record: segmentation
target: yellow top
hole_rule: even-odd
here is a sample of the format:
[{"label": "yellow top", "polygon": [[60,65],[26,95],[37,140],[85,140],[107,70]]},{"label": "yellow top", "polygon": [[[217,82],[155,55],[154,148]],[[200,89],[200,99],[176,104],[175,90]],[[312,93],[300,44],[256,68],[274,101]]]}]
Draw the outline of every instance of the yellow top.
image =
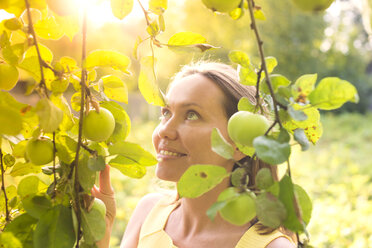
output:
[{"label": "yellow top", "polygon": [[[180,201],[174,200],[174,197],[168,196],[164,196],[153,208],[148,215],[145,220],[142,226],[139,239],[138,248],[177,248],[168,234],[164,230],[165,225],[171,212],[180,204]],[[234,248],[265,248],[270,242],[279,237],[284,237],[292,242],[290,238],[279,231],[275,231],[267,235],[261,235],[258,233],[255,225],[254,225],[246,231],[237,244]]]}]

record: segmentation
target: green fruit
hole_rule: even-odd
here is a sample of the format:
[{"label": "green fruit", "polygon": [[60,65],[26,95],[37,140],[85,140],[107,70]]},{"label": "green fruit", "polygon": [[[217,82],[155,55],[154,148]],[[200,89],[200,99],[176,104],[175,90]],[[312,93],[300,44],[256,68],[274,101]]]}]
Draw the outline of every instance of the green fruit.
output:
[{"label": "green fruit", "polygon": [[38,165],[44,165],[50,163],[53,159],[53,143],[51,140],[44,138],[40,139],[32,139],[27,142],[26,149],[26,155],[27,157],[33,164]]},{"label": "green fruit", "polygon": [[100,212],[103,217],[107,216],[106,215],[106,207],[103,201],[97,198],[96,199],[95,197],[94,202],[92,206],[92,210],[95,209]]},{"label": "green fruit", "polygon": [[255,203],[254,201],[248,193],[238,194],[232,186],[221,193],[218,198],[218,201],[228,200],[228,202],[219,212],[222,218],[231,223],[235,225],[239,225],[240,226],[246,224],[256,216]]},{"label": "green fruit", "polygon": [[214,11],[223,12],[229,12],[233,10],[238,7],[241,1],[242,0],[202,0],[202,1],[206,7]]},{"label": "green fruit", "polygon": [[256,176],[256,184],[257,188],[262,189],[267,189],[273,185],[274,183],[270,169],[266,168],[263,168],[259,170]]},{"label": "green fruit", "polygon": [[14,66],[2,63],[0,63],[0,89],[6,90],[8,91],[12,89],[16,84],[18,81],[19,74],[17,69]]},{"label": "green fruit", "polygon": [[100,108],[99,114],[96,110],[91,110],[85,118],[83,124],[83,134],[87,139],[98,142],[107,140],[112,134],[115,128],[115,120],[111,112],[108,110],[104,108]]},{"label": "green fruit", "polygon": [[247,146],[253,146],[253,140],[257,137],[265,134],[268,129],[270,125],[268,120],[263,116],[259,114],[255,114],[247,111],[240,111],[231,116],[228,122],[228,133],[231,139],[235,142],[242,145]]},{"label": "green fruit", "polygon": [[294,4],[299,8],[304,11],[322,11],[326,9],[331,5],[334,0],[293,0]]},{"label": "green fruit", "polygon": [[0,106],[0,134],[15,135],[19,134],[21,132],[22,128],[22,118],[20,113],[8,107]]}]

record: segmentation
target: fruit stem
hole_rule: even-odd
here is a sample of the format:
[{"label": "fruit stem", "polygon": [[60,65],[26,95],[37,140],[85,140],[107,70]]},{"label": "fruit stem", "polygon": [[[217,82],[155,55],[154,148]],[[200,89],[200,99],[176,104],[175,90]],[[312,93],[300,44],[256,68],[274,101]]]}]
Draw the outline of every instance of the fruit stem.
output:
[{"label": "fruit stem", "polygon": [[[270,91],[270,95],[272,96],[274,107],[275,116],[276,120],[280,127],[282,127],[282,124],[280,120],[277,104],[277,101],[272,87],[271,82],[267,68],[264,54],[263,49],[263,42],[260,37],[257,26],[255,20],[253,11],[254,5],[254,0],[247,0],[251,19],[251,30],[252,28],[255,34],[258,46],[259,52],[261,59],[261,68],[265,73],[265,80],[268,87]],[[257,91],[259,90],[257,87]]]},{"label": "fruit stem", "polygon": [[48,98],[49,98],[47,88],[45,83],[45,79],[43,69],[43,64],[45,64],[41,56],[38,43],[36,36],[35,30],[34,29],[30,11],[30,5],[28,0],[25,0],[29,25],[29,29],[28,31],[32,36],[37,53],[39,62],[40,74],[41,78],[40,82],[40,86],[43,88],[45,96]]},{"label": "fruit stem", "polygon": [[5,203],[6,217],[5,219],[7,223],[8,222],[10,221],[10,215],[8,207],[8,200],[6,192],[5,185],[4,174],[5,172],[3,164],[3,154],[1,148],[0,150],[0,161],[1,167],[2,183],[1,188],[4,194]]}]

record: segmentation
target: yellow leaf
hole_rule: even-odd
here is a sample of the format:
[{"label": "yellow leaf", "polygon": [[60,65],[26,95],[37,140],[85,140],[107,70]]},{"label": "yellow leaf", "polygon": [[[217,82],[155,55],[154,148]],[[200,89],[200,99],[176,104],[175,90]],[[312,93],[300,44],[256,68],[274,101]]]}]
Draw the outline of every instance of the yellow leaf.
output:
[{"label": "yellow leaf", "polygon": [[95,50],[90,53],[87,57],[84,64],[85,64],[86,69],[89,70],[93,69],[98,66],[103,67],[110,67],[116,70],[119,70],[125,73],[129,74],[131,73],[127,70],[130,64],[130,58],[125,55],[121,53],[115,51],[109,50]]},{"label": "yellow leaf", "polygon": [[109,98],[120,102],[128,103],[128,90],[126,84],[119,78],[117,76],[109,75],[110,76],[105,76],[101,78],[103,85],[104,90],[104,94]]},{"label": "yellow leaf", "polygon": [[49,16],[41,20],[34,24],[34,28],[37,35],[42,38],[45,39],[59,40],[64,34],[61,26],[58,24],[53,16]]},{"label": "yellow leaf", "polygon": [[121,20],[131,12],[133,7],[133,0],[111,0],[111,8],[114,15],[116,17]]}]

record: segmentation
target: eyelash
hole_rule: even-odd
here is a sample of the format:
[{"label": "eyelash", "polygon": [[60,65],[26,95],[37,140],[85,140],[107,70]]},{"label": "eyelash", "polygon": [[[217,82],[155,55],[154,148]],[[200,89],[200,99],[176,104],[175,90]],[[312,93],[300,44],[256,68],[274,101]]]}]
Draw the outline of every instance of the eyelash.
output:
[{"label": "eyelash", "polygon": [[[166,108],[162,108],[161,111],[161,115],[159,119],[162,120],[166,118],[167,116],[165,115],[170,114],[170,110]],[[200,118],[200,116],[196,111],[192,110],[188,110],[186,113],[186,118],[187,120],[190,113],[197,115],[196,116],[198,120]],[[193,118],[192,120],[194,120]]]}]

